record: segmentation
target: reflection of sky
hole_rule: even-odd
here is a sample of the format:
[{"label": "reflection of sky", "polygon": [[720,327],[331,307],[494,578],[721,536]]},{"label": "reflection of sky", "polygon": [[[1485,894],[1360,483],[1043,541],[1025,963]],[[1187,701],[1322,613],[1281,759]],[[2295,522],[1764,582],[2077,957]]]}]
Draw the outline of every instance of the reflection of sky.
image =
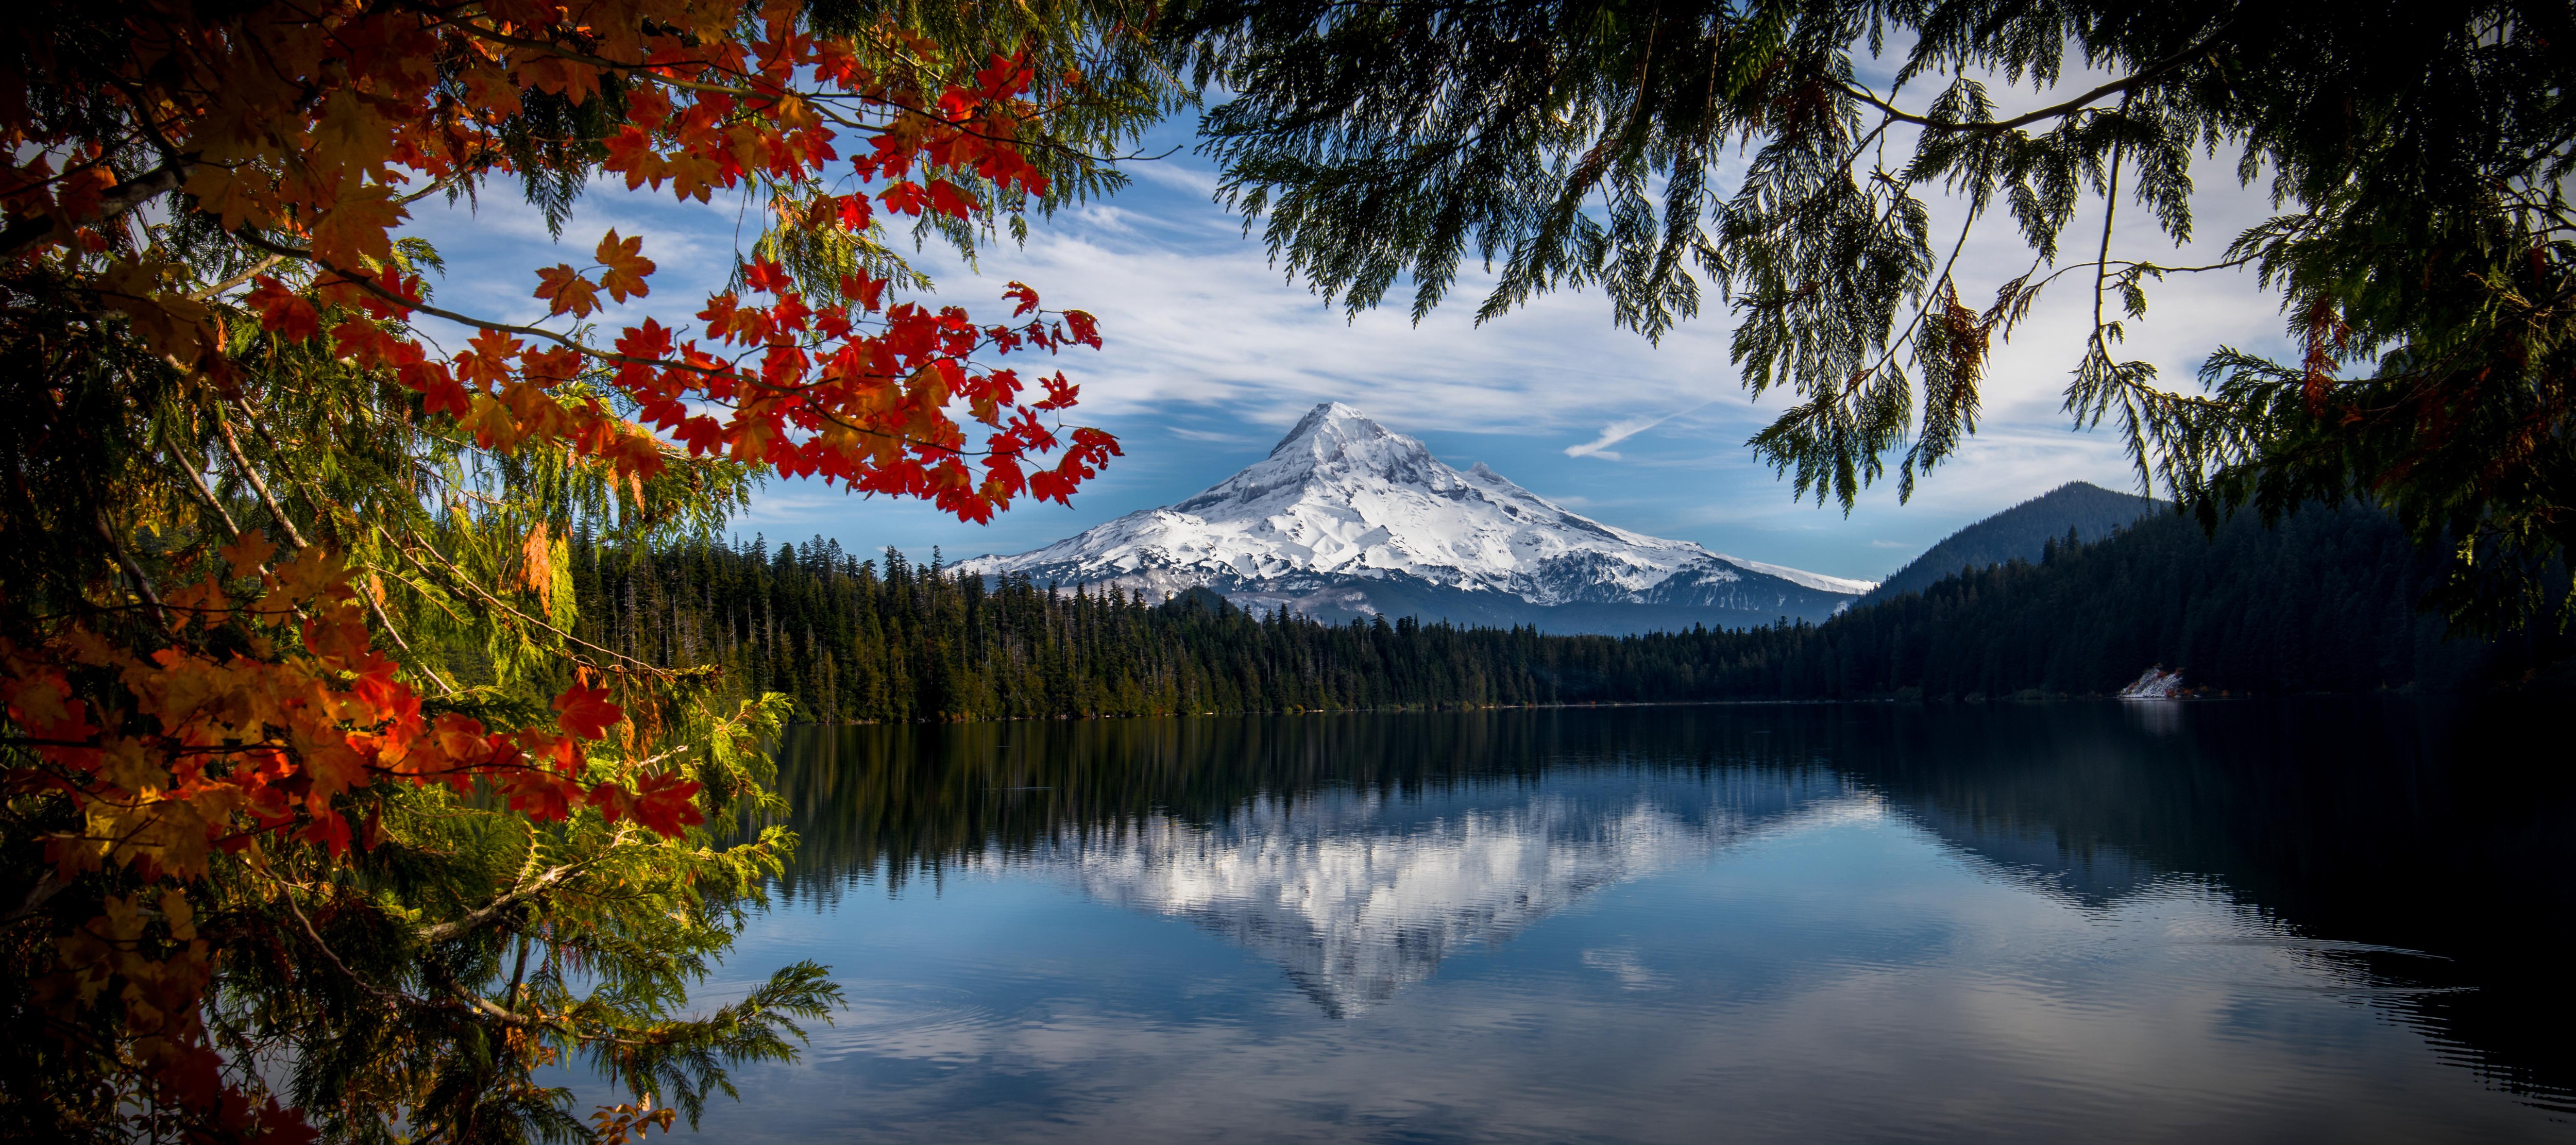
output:
[{"label": "reflection of sky", "polygon": [[[2141,881],[2113,898],[2064,894],[1841,789],[1720,773],[1706,786],[1614,773],[1376,803],[1345,796],[1261,805],[1221,826],[1160,823],[1115,839],[884,896],[850,895],[830,912],[785,911],[759,921],[725,971],[746,979],[796,957],[834,963],[855,1004],[798,1065],[741,1070],[742,1103],[711,1105],[706,1128],[722,1138],[829,1140],[2155,1140],[2567,1140],[2576,1133],[2442,1062],[2420,1034],[2367,1004],[2368,978],[2330,945],[2305,942],[2200,881]],[[1319,949],[1355,959],[1351,978],[1298,979]],[[1334,1017],[1335,990],[1365,999]],[[1428,958],[1385,950],[1428,941]]]}]

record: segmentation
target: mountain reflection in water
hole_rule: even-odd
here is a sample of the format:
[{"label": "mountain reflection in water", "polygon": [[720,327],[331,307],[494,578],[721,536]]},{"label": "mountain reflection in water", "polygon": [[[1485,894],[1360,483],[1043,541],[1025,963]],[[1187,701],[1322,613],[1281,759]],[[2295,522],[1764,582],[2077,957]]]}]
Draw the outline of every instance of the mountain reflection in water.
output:
[{"label": "mountain reflection in water", "polygon": [[1876,800],[1851,794],[1831,773],[1811,772],[1706,784],[1696,782],[1532,792],[1525,801],[1494,806],[1462,791],[1397,804],[1380,795],[1335,790],[1297,798],[1258,796],[1219,826],[1200,826],[1156,813],[1116,839],[1051,848],[1044,860],[1100,900],[1190,920],[1276,962],[1329,1013],[1340,1018],[1392,998],[1406,984],[1429,978],[1449,951],[1504,939],[1598,888],[1697,860],[1765,823],[1806,814],[1877,813]]},{"label": "mountain reflection in water", "polygon": [[[711,1107],[709,1128],[790,1136],[817,1076],[865,1062],[864,1081],[830,1087],[846,1138],[1102,1139],[1151,1132],[1267,1138],[1705,1138],[1712,1102],[1736,1109],[1740,1136],[2155,1137],[2182,1130],[2242,1140],[2319,1131],[2402,1140],[2409,1124],[2362,1107],[2415,1101],[2424,1124],[2491,1139],[2575,1139],[2565,944],[2576,867],[2576,804],[2562,759],[2529,748],[2544,713],[2506,706],[2374,700],[2174,705],[1762,706],[801,729],[785,747],[780,781],[805,842],[778,906],[746,936],[738,961],[815,957],[846,975],[855,1011],[804,1066],[744,1073],[741,1113]],[[1312,1001],[1303,1020],[1264,1007],[1254,978],[1182,949],[1086,948],[1057,906],[984,907],[972,887],[1056,887],[1127,916],[1182,920],[1246,954]],[[1461,1054],[1585,1054],[1586,1038],[1699,1041],[1663,1056],[1675,1077],[1527,1078],[1504,1088],[1371,1042],[1380,1015]],[[1716,1044],[1727,1022],[1793,1003],[1819,974],[1898,991],[1865,1045]],[[1260,1081],[1232,1103],[1152,1099],[1109,1058],[1239,1059]],[[1590,1023],[1525,1015],[1520,1035],[1474,1029],[1475,998],[1542,1013],[1572,1005],[1574,973],[1592,973],[1627,998]],[[1811,1056],[1894,1078],[1867,1094],[1754,1079]],[[1122,995],[1122,960],[1199,959],[1164,998]],[[1958,998],[1992,995],[2031,1030],[1941,1030]],[[992,959],[936,983],[894,972],[928,943]],[[2279,1078],[2183,1076],[2205,1054],[2248,1055]],[[922,1001],[928,990],[977,994],[972,1022]],[[2395,1031],[2316,1033],[2348,1014],[2376,1014]],[[1831,1039],[1822,1018],[1779,1040]],[[1978,915],[2003,911],[2055,910],[2019,924]],[[1908,913],[1944,895],[1948,916]],[[1730,863],[1786,873],[1734,877]]]}]

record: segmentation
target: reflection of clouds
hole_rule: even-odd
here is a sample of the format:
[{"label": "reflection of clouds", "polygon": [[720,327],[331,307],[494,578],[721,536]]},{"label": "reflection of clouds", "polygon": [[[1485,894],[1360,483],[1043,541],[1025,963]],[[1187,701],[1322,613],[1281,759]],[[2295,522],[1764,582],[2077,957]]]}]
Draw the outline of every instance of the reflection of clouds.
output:
[{"label": "reflection of clouds", "polygon": [[[1013,865],[952,884],[954,931],[890,925],[853,898],[844,961],[856,967],[895,951],[949,971],[962,991],[853,980],[852,996],[884,999],[854,1021],[816,1032],[814,1068],[743,1071],[744,1102],[711,1106],[708,1130],[726,1139],[918,1141],[1403,1140],[1703,1142],[1736,1141],[2534,1140],[2564,1138],[2565,1127],[2435,1060],[2441,1049],[2360,998],[2372,979],[2345,944],[2311,941],[2214,885],[2170,879],[2097,908],[1986,875],[1934,836],[1855,798],[1825,793],[1792,809],[1715,797],[1693,806],[1662,792],[1627,800],[1532,793],[1483,818],[1537,829],[1551,800],[1621,823],[1640,805],[1668,820],[1663,839],[1719,838],[1713,862],[1593,903],[1578,924],[1529,932],[1508,948],[1508,972],[1426,983],[1361,1021],[1322,1021],[1263,974],[1203,979],[1200,999],[1159,1006],[1188,962],[1156,942],[1070,949],[1041,929],[994,932],[977,902],[1015,882]],[[1262,829],[1276,839],[1302,825],[1437,845],[1468,799],[1414,817],[1403,803],[1347,799],[1287,807]],[[1232,882],[1184,880],[1193,909],[1229,909]],[[1109,841],[1096,851],[1174,853],[1171,843]],[[1080,871],[1068,847],[1036,871]],[[1180,825],[1181,839],[1224,834]]]},{"label": "reflection of clouds", "polygon": [[1586,949],[1580,957],[1585,966],[1601,970],[1609,974],[1627,990],[1652,990],[1668,988],[1671,981],[1669,976],[1649,969],[1643,965],[1638,952],[1634,948]]},{"label": "reflection of clouds", "polygon": [[1192,921],[1276,962],[1331,1015],[1347,1017],[1389,1000],[1403,987],[1430,977],[1449,954],[1463,947],[1501,941],[1602,887],[1700,860],[1763,826],[1876,818],[1881,804],[1825,775],[1782,774],[1770,780],[1625,792],[1617,798],[1509,787],[1487,788],[1431,808],[1391,808],[1381,796],[1334,792],[1292,799],[1254,798],[1223,823],[1206,827],[1155,815],[1109,837],[1066,841],[1040,860],[1099,900]]}]

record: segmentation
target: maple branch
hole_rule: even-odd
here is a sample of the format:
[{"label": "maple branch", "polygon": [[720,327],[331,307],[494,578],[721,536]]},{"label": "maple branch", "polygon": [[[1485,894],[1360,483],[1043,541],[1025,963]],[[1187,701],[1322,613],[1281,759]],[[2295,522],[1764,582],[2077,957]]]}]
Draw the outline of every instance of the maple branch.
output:
[{"label": "maple branch", "polygon": [[306,261],[369,293],[409,311],[417,311],[468,327],[538,337],[601,360],[664,368],[678,368],[715,376],[734,377],[732,369],[702,366],[681,360],[636,358],[619,352],[598,350],[571,337],[538,327],[512,324],[483,319],[453,311],[396,293],[376,282],[372,275],[350,273],[302,248],[275,242],[246,230],[235,236],[248,245],[277,254]]},{"label": "maple branch", "polygon": [[[97,207],[84,216],[69,220],[74,227],[93,226],[119,217],[153,198],[176,189],[193,161],[184,157],[175,157],[163,165],[111,188],[102,194]],[[20,217],[0,229],[0,262],[9,261],[33,249],[53,234],[58,220],[43,214]]]},{"label": "maple branch", "polygon": [[[542,328],[491,321],[434,306],[387,289],[368,275],[353,275],[305,250],[271,241],[245,230],[236,237],[249,244],[278,254],[303,259],[388,302],[465,326],[541,338],[598,360],[662,368],[676,368],[723,379],[784,397],[794,396],[811,387],[780,387],[733,367],[705,366],[679,359],[640,358],[619,352],[599,350],[575,338]],[[969,451],[848,422],[829,410],[807,406],[808,413],[853,432],[965,458],[991,456],[991,450]],[[740,408],[732,403],[718,402],[728,408]],[[741,356],[749,356],[754,348],[746,348]]]},{"label": "maple branch", "polygon": [[[1039,148],[1095,162],[1112,163],[1122,157],[1098,156],[1042,137],[1034,141],[988,133],[975,127],[972,119],[960,123],[946,115],[877,94],[781,89],[769,92],[753,86],[713,83],[665,74],[668,69],[690,66],[719,71],[711,61],[693,60],[646,63],[622,62],[564,47],[556,42],[509,35],[466,20],[450,20],[438,11],[415,5],[405,5],[434,25],[450,28],[470,37],[543,53],[608,71],[638,75],[653,82],[683,90],[724,95],[753,102],[771,103],[789,95],[810,104],[817,114],[839,126],[862,131],[883,131],[887,125],[869,123],[844,115],[833,106],[834,101],[857,100],[932,119],[953,130],[984,140]],[[1051,109],[1039,108],[1033,119],[1052,114]]]}]

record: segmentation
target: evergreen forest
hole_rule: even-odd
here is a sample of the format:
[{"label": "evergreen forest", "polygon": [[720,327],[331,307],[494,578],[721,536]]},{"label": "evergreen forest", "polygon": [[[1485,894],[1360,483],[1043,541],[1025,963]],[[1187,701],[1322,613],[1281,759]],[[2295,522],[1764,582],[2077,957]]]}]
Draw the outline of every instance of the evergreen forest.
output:
[{"label": "evergreen forest", "polygon": [[1250,614],[1203,590],[1167,600],[974,576],[906,561],[898,551],[863,560],[829,540],[777,545],[699,540],[655,548],[574,537],[569,555],[583,638],[655,665],[710,664],[728,690],[793,696],[798,719],[821,723],[1736,700],[1975,699],[2110,694],[2152,664],[2181,669],[2193,686],[2230,694],[2468,690],[2549,682],[2569,642],[2549,633],[2488,641],[2449,636],[2444,620],[2416,609],[2441,573],[2388,517],[2365,509],[2309,508],[2268,527],[2247,515],[2209,532],[2182,516],[2153,516],[2098,542],[2073,536],[2046,546],[2042,560],[1975,568],[1821,623],[1609,637],[1374,619],[1333,626],[1281,612]]}]

